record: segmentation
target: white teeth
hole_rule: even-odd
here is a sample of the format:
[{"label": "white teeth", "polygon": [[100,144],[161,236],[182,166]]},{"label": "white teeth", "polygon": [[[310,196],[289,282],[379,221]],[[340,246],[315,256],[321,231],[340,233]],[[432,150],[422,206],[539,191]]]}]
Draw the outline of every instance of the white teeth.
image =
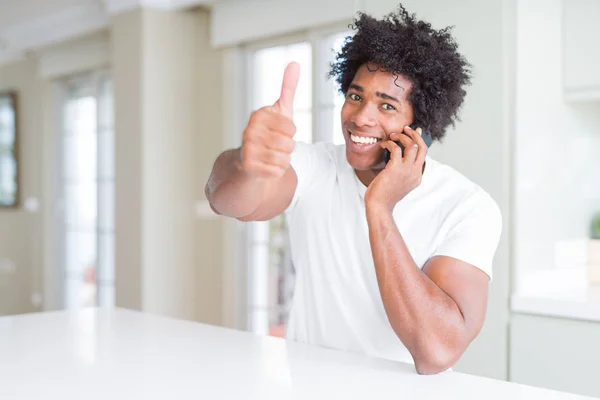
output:
[{"label": "white teeth", "polygon": [[350,137],[353,142],[363,144],[373,144],[377,142],[378,140],[375,138],[364,137],[353,135],[355,134],[351,134]]}]

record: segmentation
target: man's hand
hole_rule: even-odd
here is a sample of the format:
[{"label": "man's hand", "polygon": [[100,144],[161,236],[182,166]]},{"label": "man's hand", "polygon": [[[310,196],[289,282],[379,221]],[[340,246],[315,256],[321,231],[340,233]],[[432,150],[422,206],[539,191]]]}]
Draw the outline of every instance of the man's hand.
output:
[{"label": "man's hand", "polygon": [[[403,133],[392,133],[387,141],[382,142],[381,146],[388,149],[391,154],[390,160],[386,166],[369,185],[365,195],[365,204],[370,207],[381,207],[387,210],[393,210],[394,206],[421,183],[424,164],[428,148],[421,136],[421,127],[416,131],[406,126]],[[402,150],[394,141],[400,141],[405,148],[403,157]]]},{"label": "man's hand", "polygon": [[295,125],[292,119],[293,115],[293,104],[295,92],[299,79],[300,69],[299,64],[292,62],[287,67],[284,74],[280,98],[271,106],[264,107],[252,113],[247,126],[244,130],[238,168],[251,176],[267,180],[281,178],[290,166],[290,156],[294,148],[294,142],[293,137],[296,131]]}]

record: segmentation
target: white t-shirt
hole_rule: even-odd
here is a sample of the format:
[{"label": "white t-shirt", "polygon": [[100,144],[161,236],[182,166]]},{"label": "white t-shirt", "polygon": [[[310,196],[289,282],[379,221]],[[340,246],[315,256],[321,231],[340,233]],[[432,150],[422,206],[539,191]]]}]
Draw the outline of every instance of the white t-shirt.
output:
[{"label": "white t-shirt", "polygon": [[[296,281],[292,307],[287,330],[288,339],[316,345],[412,363],[412,356],[394,332],[387,318],[379,291],[370,245],[364,201],[365,188],[346,159],[345,146],[322,142],[311,145],[298,141],[292,154],[291,164],[298,177],[298,184],[292,201],[286,211],[290,237],[292,258],[296,272]],[[393,214],[399,230],[416,264],[422,268],[428,259],[435,255],[451,256],[476,266],[492,277],[492,261],[501,234],[502,220],[498,205],[484,190],[452,168],[428,157],[422,183],[395,206]]]}]

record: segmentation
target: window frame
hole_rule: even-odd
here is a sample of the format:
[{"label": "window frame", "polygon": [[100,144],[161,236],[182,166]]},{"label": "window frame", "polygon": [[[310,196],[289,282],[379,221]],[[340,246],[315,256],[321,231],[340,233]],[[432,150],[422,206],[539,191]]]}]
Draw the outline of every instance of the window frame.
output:
[{"label": "window frame", "polygon": [[[101,237],[105,235],[112,235],[114,257],[115,232],[114,227],[114,213],[112,232],[108,232],[105,227],[101,226],[101,213],[105,212],[102,199],[103,194],[100,188],[102,183],[112,183],[113,189],[113,211],[114,209],[114,192],[115,178],[114,164],[112,177],[100,177],[100,170],[101,159],[100,150],[100,135],[104,134],[107,129],[111,129],[113,137],[113,163],[115,158],[114,137],[115,133],[114,108],[110,111],[112,123],[109,128],[101,118],[102,108],[103,85],[108,81],[112,88],[110,92],[112,98],[110,102],[114,105],[114,81],[109,68],[102,68],[70,76],[65,77],[56,81],[57,94],[56,98],[59,103],[58,111],[58,142],[56,146],[57,161],[56,165],[58,188],[56,193],[59,199],[55,229],[57,240],[58,249],[57,259],[61,274],[60,290],[61,308],[69,308],[68,297],[68,280],[76,280],[67,269],[67,233],[74,230],[68,226],[66,218],[66,186],[70,184],[69,180],[65,175],[65,166],[66,156],[64,142],[68,128],[65,123],[65,111],[68,103],[72,98],[69,92],[74,87],[81,91],[77,96],[88,95],[96,97],[96,123],[94,135],[96,142],[96,175],[95,179],[96,189],[97,214],[94,229],[96,251],[95,258],[95,284],[96,288],[95,301],[96,307],[114,307],[115,300],[114,279],[110,283],[101,278],[108,273],[114,277],[114,258],[112,264],[112,271],[101,271],[101,254],[102,250]],[[77,279],[83,279],[82,275]]]},{"label": "window frame", "polygon": [[[297,43],[308,42],[311,46],[312,74],[312,97],[311,101],[312,119],[312,142],[329,141],[334,141],[334,130],[325,128],[329,125],[326,109],[333,107],[335,98],[333,89],[335,82],[325,77],[329,66],[324,62],[328,57],[326,52],[330,51],[332,42],[328,41],[332,36],[351,32],[350,26],[350,20],[328,26],[273,38],[269,38],[244,45],[238,48],[239,53],[243,61],[237,68],[246,84],[244,90],[244,103],[241,110],[237,110],[239,115],[238,126],[244,127],[250,114],[255,110],[251,108],[253,103],[252,80],[254,75],[253,62],[253,55],[258,51],[272,47],[292,45]],[[252,222],[242,223],[237,221],[236,246],[241,254],[246,256],[243,262],[238,257],[235,274],[236,279],[243,282],[245,299],[238,299],[236,303],[237,327],[243,329],[251,330],[256,333],[265,334],[264,327],[252,326],[252,309],[256,307],[252,304],[253,292],[253,287],[267,287],[267,293],[260,295],[268,300],[268,293],[269,262],[261,267],[266,274],[267,285],[252,283],[256,278],[256,272],[258,268],[254,265],[255,249],[256,245],[266,245],[256,239],[264,236],[269,227],[269,222]],[[242,130],[235,133],[237,146],[241,141]]]}]

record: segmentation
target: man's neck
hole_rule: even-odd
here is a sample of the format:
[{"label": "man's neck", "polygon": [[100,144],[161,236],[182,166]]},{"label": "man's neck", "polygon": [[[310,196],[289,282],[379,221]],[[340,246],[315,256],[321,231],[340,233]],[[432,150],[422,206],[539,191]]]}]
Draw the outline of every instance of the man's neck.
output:
[{"label": "man's neck", "polygon": [[375,178],[382,170],[382,169],[357,170],[356,170],[357,169],[354,170],[358,178],[364,185],[368,187],[370,184]]},{"label": "man's neck", "polygon": [[[367,188],[370,184],[375,178],[383,169],[356,170],[357,169],[354,170],[359,180],[360,180]],[[426,167],[426,163],[424,163],[422,171],[423,174],[424,172]]]}]

